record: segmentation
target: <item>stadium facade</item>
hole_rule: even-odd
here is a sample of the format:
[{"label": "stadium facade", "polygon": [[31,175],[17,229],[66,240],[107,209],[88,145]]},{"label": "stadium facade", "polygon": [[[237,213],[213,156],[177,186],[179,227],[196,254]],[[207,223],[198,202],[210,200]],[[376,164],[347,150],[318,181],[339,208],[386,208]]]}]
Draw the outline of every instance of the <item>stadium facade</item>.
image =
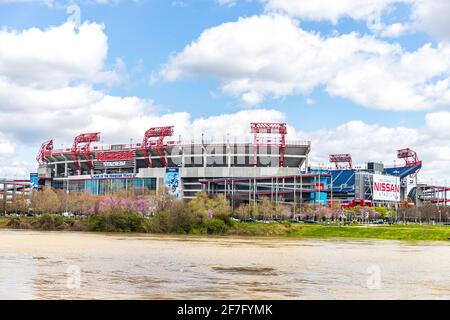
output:
[{"label": "stadium facade", "polygon": [[407,198],[416,182],[417,173],[422,165],[414,151],[408,149],[398,150],[398,157],[405,160],[405,166],[385,167],[379,163],[368,163],[365,167],[353,168],[350,155],[331,155],[329,161],[335,164],[335,168],[310,168],[309,163],[311,141],[286,141],[287,127],[285,123],[251,123],[250,128],[253,138],[252,142],[223,141],[219,143],[209,141],[187,142],[172,140],[174,127],[151,128],[145,132],[142,143],[134,144],[100,145],[96,144],[100,139],[100,133],[81,134],[75,138],[71,148],[53,149],[53,140],[43,143],[37,157],[39,164],[37,171],[32,177],[34,188],[46,186],[71,192],[86,192],[96,195],[103,195],[123,190],[156,190],[163,187],[179,198],[190,199],[202,190],[210,194],[225,194],[234,206],[242,202],[256,202],[262,197],[267,197],[278,203],[288,203],[301,204],[305,203],[324,204],[337,200],[344,205],[367,205],[396,203]]}]

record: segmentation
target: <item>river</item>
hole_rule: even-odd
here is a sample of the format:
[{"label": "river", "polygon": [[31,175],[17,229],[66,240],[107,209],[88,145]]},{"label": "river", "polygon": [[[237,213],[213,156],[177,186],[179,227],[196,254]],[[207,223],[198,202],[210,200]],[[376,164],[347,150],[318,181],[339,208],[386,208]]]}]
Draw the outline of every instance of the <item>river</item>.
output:
[{"label": "river", "polygon": [[0,230],[0,299],[341,299],[450,299],[450,245],[446,242],[425,242],[415,243],[375,240],[302,240],[271,238],[241,238],[133,235],[60,232],[45,232]]}]

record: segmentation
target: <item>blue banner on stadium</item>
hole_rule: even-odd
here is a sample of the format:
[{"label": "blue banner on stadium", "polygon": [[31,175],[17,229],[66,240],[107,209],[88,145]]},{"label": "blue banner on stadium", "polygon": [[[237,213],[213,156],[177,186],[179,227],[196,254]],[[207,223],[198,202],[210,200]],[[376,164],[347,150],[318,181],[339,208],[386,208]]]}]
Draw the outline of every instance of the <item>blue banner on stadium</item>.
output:
[{"label": "blue banner on stadium", "polygon": [[39,187],[39,178],[37,173],[30,173],[30,189],[33,190],[37,190]]},{"label": "blue banner on stadium", "polygon": [[174,195],[178,200],[180,197],[180,179],[179,168],[166,168],[166,172],[165,179],[164,183],[168,189],[169,194]]}]

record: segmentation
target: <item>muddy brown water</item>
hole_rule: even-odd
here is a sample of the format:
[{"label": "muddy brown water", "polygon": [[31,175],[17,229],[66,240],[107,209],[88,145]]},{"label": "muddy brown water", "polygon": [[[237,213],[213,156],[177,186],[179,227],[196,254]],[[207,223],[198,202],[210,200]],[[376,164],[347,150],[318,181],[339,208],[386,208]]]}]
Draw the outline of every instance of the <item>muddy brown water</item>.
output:
[{"label": "muddy brown water", "polygon": [[409,242],[370,240],[301,240],[270,238],[240,238],[161,236],[52,232],[16,231],[0,230],[0,299],[450,299],[450,244],[446,242]]}]

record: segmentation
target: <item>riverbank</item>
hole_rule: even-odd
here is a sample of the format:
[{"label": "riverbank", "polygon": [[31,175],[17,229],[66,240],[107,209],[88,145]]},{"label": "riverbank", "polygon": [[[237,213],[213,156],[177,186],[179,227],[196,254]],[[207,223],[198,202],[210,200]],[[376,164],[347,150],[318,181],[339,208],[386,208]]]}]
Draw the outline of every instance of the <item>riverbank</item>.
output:
[{"label": "riverbank", "polygon": [[[96,223],[93,229],[87,218],[68,218],[58,217],[51,221],[47,219],[43,222],[33,217],[0,217],[0,228],[7,229],[24,229],[58,231],[67,231],[118,232],[130,233],[137,232],[155,234],[174,234],[215,235],[232,236],[265,237],[308,238],[318,239],[337,238],[372,239],[416,241],[449,241],[450,235],[450,226],[434,225],[430,225],[426,224],[422,225],[403,224],[391,225],[358,225],[316,224],[293,223],[285,222],[280,223],[274,222],[269,223],[247,222],[238,222],[234,221],[225,228],[208,229],[208,227],[194,229],[189,232],[155,232],[150,229],[146,229],[145,226],[118,230],[104,230]],[[212,229],[215,232],[207,232]]]},{"label": "riverbank", "polygon": [[377,239],[390,240],[394,240],[421,241],[425,240],[434,241],[447,241],[450,237],[450,227],[446,226],[420,225],[349,225],[345,226],[333,224],[332,225],[318,224],[269,224],[264,225],[243,223],[238,223],[233,229],[229,230],[229,234],[233,234],[241,236],[284,236],[294,238],[314,238],[318,239],[337,238]]}]

